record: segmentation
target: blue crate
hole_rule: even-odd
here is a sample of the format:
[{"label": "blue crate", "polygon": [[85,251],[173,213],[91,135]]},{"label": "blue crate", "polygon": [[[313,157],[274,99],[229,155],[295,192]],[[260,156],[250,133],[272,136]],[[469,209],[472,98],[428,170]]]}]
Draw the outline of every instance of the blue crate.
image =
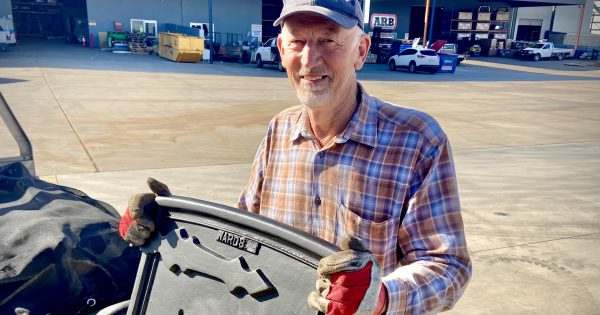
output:
[{"label": "blue crate", "polygon": [[455,73],[457,65],[458,57],[458,55],[452,54],[439,54],[440,60],[440,64],[438,68],[438,72],[441,73]]}]

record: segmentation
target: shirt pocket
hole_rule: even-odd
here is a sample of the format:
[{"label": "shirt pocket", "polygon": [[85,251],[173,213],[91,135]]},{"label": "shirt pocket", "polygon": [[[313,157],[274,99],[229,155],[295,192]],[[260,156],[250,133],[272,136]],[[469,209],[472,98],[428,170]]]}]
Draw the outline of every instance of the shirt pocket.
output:
[{"label": "shirt pocket", "polygon": [[338,245],[343,236],[347,234],[360,238],[368,247],[380,263],[385,276],[396,268],[397,258],[397,241],[400,217],[393,217],[382,222],[376,222],[365,219],[361,217],[340,203],[338,207],[336,218],[337,223],[335,229],[336,232],[334,237],[335,241]]}]

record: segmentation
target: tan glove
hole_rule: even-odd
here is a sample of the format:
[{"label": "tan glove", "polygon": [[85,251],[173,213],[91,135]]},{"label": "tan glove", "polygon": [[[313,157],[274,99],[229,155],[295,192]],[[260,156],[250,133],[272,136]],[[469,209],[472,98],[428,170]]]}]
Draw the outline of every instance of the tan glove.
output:
[{"label": "tan glove", "polygon": [[133,245],[138,246],[143,245],[150,235],[155,229],[155,225],[156,213],[158,206],[155,201],[155,196],[172,196],[168,186],[149,176],[147,180],[148,185],[153,193],[139,193],[132,196],[129,201],[127,210],[121,218],[119,226],[119,233],[126,241]]},{"label": "tan glove", "polygon": [[341,251],[321,259],[317,268],[318,278],[316,285],[316,291],[311,292],[308,298],[308,302],[311,307],[326,314],[344,315],[359,314],[381,314],[387,308],[387,291],[382,283],[381,274],[381,269],[378,262],[366,246],[360,239],[350,236],[345,236],[340,243]]}]

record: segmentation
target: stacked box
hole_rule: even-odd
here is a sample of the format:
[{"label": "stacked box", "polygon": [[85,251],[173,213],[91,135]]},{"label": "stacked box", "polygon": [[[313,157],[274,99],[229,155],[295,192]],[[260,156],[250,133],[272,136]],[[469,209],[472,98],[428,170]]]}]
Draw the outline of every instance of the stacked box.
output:
[{"label": "stacked box", "polygon": [[482,21],[490,21],[491,19],[491,13],[489,12],[479,12],[478,15],[477,20]]},{"label": "stacked box", "polygon": [[471,37],[471,33],[457,33],[457,40],[463,40],[461,39],[465,38],[469,39]]},{"label": "stacked box", "polygon": [[490,30],[490,23],[477,23],[476,26],[476,30],[481,31],[486,31]]},{"label": "stacked box", "polygon": [[459,12],[458,15],[458,19],[461,20],[471,20],[472,18],[472,12]]},{"label": "stacked box", "polygon": [[496,20],[499,21],[509,21],[510,13],[508,12],[497,12],[496,15]]},{"label": "stacked box", "polygon": [[472,26],[472,23],[470,22],[458,22],[458,29],[461,30],[471,30]]}]

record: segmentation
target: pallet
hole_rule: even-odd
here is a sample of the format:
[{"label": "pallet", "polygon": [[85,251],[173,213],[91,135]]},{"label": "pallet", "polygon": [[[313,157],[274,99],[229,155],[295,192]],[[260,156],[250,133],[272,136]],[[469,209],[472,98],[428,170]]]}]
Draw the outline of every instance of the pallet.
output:
[{"label": "pallet", "polygon": [[139,47],[141,46],[135,46],[130,44],[129,47],[132,53],[137,54],[147,54],[149,53],[149,49],[151,49],[151,47],[149,48],[145,46]]},{"label": "pallet", "polygon": [[149,53],[149,49],[146,45],[146,37],[139,33],[131,33],[129,37],[129,47],[132,53],[137,54],[147,54]]}]

